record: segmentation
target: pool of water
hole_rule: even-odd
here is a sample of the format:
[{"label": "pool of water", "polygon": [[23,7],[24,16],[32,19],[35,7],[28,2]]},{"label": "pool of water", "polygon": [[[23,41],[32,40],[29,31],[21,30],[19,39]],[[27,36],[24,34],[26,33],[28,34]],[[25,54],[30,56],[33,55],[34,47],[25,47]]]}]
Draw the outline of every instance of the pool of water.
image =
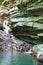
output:
[{"label": "pool of water", "polygon": [[[4,52],[0,52],[0,65],[41,65],[41,64],[38,64],[38,62],[32,57],[29,54],[21,53],[21,52],[17,52],[17,51],[7,51],[6,52],[4,51]],[[42,65],[43,65],[43,64]]]}]

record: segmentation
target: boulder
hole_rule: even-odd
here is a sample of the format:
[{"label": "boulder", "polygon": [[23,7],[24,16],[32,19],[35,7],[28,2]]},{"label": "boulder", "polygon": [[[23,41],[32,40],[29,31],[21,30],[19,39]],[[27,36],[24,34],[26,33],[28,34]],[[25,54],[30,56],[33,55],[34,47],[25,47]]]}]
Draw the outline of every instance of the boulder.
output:
[{"label": "boulder", "polygon": [[34,54],[38,60],[43,61],[43,44],[40,44],[33,46],[32,50],[34,53]]}]

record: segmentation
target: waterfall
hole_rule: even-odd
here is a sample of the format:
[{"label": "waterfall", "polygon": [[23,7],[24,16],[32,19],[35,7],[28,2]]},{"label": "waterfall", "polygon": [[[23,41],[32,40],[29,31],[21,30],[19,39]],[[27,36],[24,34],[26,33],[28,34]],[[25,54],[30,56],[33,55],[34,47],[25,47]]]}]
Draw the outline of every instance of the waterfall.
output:
[{"label": "waterfall", "polygon": [[[3,29],[7,36],[7,33],[9,37],[10,36],[13,42],[17,43],[19,45],[24,43],[24,41],[20,40],[11,34],[9,34],[9,31],[11,31],[10,27],[8,25],[9,22],[8,17],[5,17],[4,21],[3,22]],[[12,18],[13,11],[15,15],[16,11],[18,12],[19,9],[16,7],[12,8],[7,12],[10,14],[10,18],[9,16],[11,22],[13,21],[11,20]],[[17,23],[14,27],[18,26],[20,24],[20,26],[24,23],[19,23],[21,22]],[[15,21],[15,20],[14,19],[14,21]]]},{"label": "waterfall", "polygon": [[8,25],[8,20],[4,20],[3,23],[3,29],[6,34],[9,34],[10,29],[11,30],[9,26]]},{"label": "waterfall", "polygon": [[10,32],[11,30],[9,26],[8,25],[9,20],[8,22],[8,20],[4,20],[3,23],[3,29],[5,33],[10,35],[11,38],[13,42],[17,43],[15,38],[16,37],[11,34],[9,34],[9,30]]}]

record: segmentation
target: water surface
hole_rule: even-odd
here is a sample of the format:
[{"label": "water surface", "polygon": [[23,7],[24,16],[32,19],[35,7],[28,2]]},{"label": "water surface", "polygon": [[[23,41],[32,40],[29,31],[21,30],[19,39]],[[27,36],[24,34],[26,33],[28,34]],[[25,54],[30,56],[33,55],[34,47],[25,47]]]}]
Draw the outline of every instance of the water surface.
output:
[{"label": "water surface", "polygon": [[5,52],[0,52],[0,65],[39,65],[37,61],[32,57],[28,54],[23,53],[14,51],[5,51],[7,52],[3,51]]}]

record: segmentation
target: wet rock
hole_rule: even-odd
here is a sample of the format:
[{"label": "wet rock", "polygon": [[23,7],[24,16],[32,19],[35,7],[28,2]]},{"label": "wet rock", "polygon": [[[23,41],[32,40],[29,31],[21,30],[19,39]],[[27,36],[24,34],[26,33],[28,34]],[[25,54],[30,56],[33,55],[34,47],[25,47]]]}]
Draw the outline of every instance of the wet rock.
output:
[{"label": "wet rock", "polygon": [[0,44],[0,51],[3,51],[3,46],[4,45]]},{"label": "wet rock", "polygon": [[[3,48],[4,50],[9,48],[13,48],[11,47],[15,44],[16,45],[15,41],[14,43],[13,40],[10,36],[12,35],[8,34],[8,36],[5,32],[0,30],[0,46],[1,44],[0,49]],[[14,45],[14,47],[15,47],[15,46]]]},{"label": "wet rock", "polygon": [[33,46],[32,50],[34,53],[34,54],[38,60],[43,61],[43,44],[40,44]]},{"label": "wet rock", "polygon": [[24,43],[24,42],[18,39],[12,35],[10,34],[6,34],[4,31],[0,30],[0,42],[3,46],[4,51],[5,50],[10,49],[18,50],[19,49],[19,45]]},{"label": "wet rock", "polygon": [[28,52],[32,47],[32,45],[27,43],[25,43],[21,45],[20,46],[19,50],[23,52]]}]

